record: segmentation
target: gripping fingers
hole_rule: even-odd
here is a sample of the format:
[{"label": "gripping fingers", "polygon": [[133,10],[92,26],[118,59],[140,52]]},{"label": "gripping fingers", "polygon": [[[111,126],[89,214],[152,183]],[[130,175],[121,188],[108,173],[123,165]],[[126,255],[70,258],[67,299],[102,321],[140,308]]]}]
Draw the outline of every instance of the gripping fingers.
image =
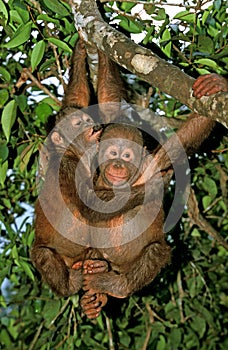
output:
[{"label": "gripping fingers", "polygon": [[81,300],[81,307],[84,313],[90,319],[92,319],[98,317],[100,313],[102,308],[101,307],[99,301],[96,300],[96,295],[88,296],[89,295],[84,295]]},{"label": "gripping fingers", "polygon": [[102,260],[86,260],[83,265],[83,274],[93,274],[107,272],[108,270],[108,264],[106,261]]},{"label": "gripping fingers", "polygon": [[208,96],[216,93],[221,91],[226,92],[228,88],[228,84],[226,80],[226,79],[219,75],[215,74],[206,74],[208,75],[204,75],[197,78],[193,85],[194,95],[195,97],[200,98],[203,96]]},{"label": "gripping fingers", "polygon": [[90,320],[91,319],[98,317],[101,311],[103,306],[107,303],[107,297],[105,294],[101,294],[91,295],[85,294],[81,299],[81,306],[83,311],[87,316]]},{"label": "gripping fingers", "polygon": [[79,270],[82,269],[83,265],[83,262],[81,261],[77,261],[79,262],[74,263],[71,268],[75,270]]}]

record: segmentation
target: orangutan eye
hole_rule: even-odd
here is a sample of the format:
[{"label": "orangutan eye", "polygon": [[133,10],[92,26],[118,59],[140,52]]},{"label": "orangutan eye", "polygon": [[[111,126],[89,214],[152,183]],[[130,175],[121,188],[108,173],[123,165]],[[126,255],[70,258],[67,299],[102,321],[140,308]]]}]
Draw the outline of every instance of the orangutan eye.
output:
[{"label": "orangutan eye", "polygon": [[110,150],[110,155],[114,157],[117,156],[117,152],[113,150],[111,152]]},{"label": "orangutan eye", "polygon": [[130,154],[129,153],[125,153],[123,156],[123,158],[130,158]]},{"label": "orangutan eye", "polygon": [[112,145],[108,146],[110,147],[107,147],[104,153],[105,158],[108,159],[113,159],[118,158],[119,154],[119,150],[118,147],[116,147]]},{"label": "orangutan eye", "polygon": [[81,118],[73,118],[72,121],[72,126],[75,127],[79,127],[80,126],[82,122]]},{"label": "orangutan eye", "polygon": [[128,149],[126,150],[122,153],[121,158],[126,161],[132,161],[134,158],[134,153],[130,150]]}]

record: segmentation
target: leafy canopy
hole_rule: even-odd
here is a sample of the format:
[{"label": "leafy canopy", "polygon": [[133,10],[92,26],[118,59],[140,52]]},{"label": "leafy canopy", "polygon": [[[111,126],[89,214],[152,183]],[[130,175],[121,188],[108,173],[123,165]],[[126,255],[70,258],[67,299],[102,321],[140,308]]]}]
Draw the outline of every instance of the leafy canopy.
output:
[{"label": "leafy canopy", "polygon": [[[228,164],[227,139],[215,134],[216,143],[210,139],[209,150],[218,147],[218,151],[192,158],[193,168],[192,183],[196,193],[200,212],[207,222],[206,231],[200,220],[196,226],[186,210],[179,225],[166,237],[173,248],[172,264],[165,269],[148,288],[126,300],[110,302],[111,307],[94,322],[81,317],[77,295],[68,299],[54,297],[47,286],[41,284],[40,277],[31,264],[29,254],[34,235],[32,223],[33,217],[33,206],[37,196],[36,178],[38,166],[38,149],[45,136],[45,124],[49,116],[58,111],[64,83],[64,73],[69,66],[70,55],[77,37],[71,10],[67,2],[52,0],[35,1],[31,0],[0,0],[0,39],[1,44],[0,59],[0,99],[1,117],[0,162],[0,213],[1,227],[0,250],[1,255],[0,266],[1,293],[0,300],[0,335],[1,349],[108,349],[114,349],[110,343],[114,342],[116,349],[149,349],[153,350],[174,349],[224,350],[228,348],[227,333],[227,278],[225,272],[227,253],[209,234],[216,232],[225,237],[228,228],[227,211],[227,168]],[[192,76],[213,72],[225,74],[228,67],[227,24],[226,3],[220,0],[215,0],[202,7],[203,1],[182,1],[173,20],[167,13],[172,7],[163,6],[170,1],[150,1],[140,2],[140,7],[134,2],[100,3],[100,9],[106,20],[128,35],[183,69]],[[150,100],[150,108],[168,117],[182,119],[186,109],[179,102],[155,89]],[[136,78],[131,80],[132,88],[140,94],[146,94],[149,86]],[[171,205],[172,187],[166,205]]]}]

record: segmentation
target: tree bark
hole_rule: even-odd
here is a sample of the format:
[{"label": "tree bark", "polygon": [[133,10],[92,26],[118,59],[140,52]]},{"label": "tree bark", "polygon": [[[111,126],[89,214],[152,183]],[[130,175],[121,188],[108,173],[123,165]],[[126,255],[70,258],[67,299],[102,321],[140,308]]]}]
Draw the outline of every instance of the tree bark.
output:
[{"label": "tree bark", "polygon": [[119,32],[107,24],[102,18],[96,4],[96,0],[68,0],[74,14],[76,28],[85,41],[91,44],[95,44],[97,48],[109,55],[114,61],[131,72],[135,74],[143,80],[158,88],[165,93],[170,95],[189,107],[192,111],[204,116],[211,118],[223,124],[228,128],[228,93],[220,93],[210,96],[204,96],[200,99],[196,99],[193,95],[192,87],[194,79],[186,74],[177,67],[165,61],[149,50],[138,45],[133,42],[123,34]]}]

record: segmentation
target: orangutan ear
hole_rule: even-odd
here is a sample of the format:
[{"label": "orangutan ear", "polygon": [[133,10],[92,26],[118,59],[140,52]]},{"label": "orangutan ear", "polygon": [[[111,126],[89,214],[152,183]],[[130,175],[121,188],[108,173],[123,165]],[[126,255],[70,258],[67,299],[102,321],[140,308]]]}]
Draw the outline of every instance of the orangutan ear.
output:
[{"label": "orangutan ear", "polygon": [[54,131],[51,136],[51,138],[52,142],[56,145],[63,145],[64,141],[63,143],[63,139],[57,131]]}]

